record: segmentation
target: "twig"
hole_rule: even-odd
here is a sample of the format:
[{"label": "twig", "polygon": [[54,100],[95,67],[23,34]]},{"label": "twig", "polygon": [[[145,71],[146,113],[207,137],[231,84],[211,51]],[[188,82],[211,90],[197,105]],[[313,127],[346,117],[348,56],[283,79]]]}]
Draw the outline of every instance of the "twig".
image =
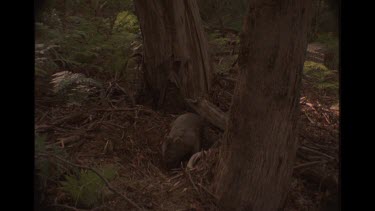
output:
[{"label": "twig", "polygon": [[133,127],[134,125],[134,129],[136,129],[137,124],[137,120],[139,119],[138,115],[139,111],[139,109],[137,109],[133,112],[135,113]]},{"label": "twig", "polygon": [[317,154],[324,156],[330,159],[335,160],[335,158],[331,156],[326,154],[312,149],[307,147],[301,146],[300,149],[311,152]]},{"label": "twig", "polygon": [[125,136],[125,133],[123,129],[122,133],[121,140],[123,140]]},{"label": "twig", "polygon": [[199,183],[198,182],[198,186],[201,188],[207,193],[211,196],[216,200],[218,200],[217,196],[216,196],[212,193],[206,188],[202,185]]},{"label": "twig", "polygon": [[82,112],[76,112],[78,113],[74,113],[68,116],[62,118],[54,122],[52,125],[55,126],[61,125],[62,123],[71,121],[81,116],[82,114],[83,116]]},{"label": "twig", "polygon": [[127,128],[117,124],[111,122],[105,121],[107,122],[101,122],[101,124],[106,124],[116,127],[123,129],[127,129]]},{"label": "twig", "polygon": [[325,119],[328,124],[332,124],[331,123],[328,118],[326,114],[324,113],[321,114],[323,115]]},{"label": "twig", "polygon": [[82,137],[78,135],[75,135],[71,136],[63,138],[57,139],[60,141],[55,143],[56,144],[61,144],[61,148],[64,148],[66,144],[70,144],[69,143],[78,141],[78,140]]},{"label": "twig", "polygon": [[167,177],[161,172],[159,168],[154,165],[150,162],[148,162],[147,165],[148,168],[153,168],[157,174],[165,180],[167,180]]},{"label": "twig", "polygon": [[50,206],[60,207],[65,208],[70,210],[79,211],[87,211],[89,210],[83,209],[79,209],[75,207],[70,206],[62,204],[53,204]]},{"label": "twig", "polygon": [[190,172],[190,170],[184,170],[184,171],[188,176],[189,180],[193,187],[196,191],[198,194],[199,195],[200,195],[200,191],[199,190],[196,186],[192,179]]},{"label": "twig", "polygon": [[[145,176],[147,175],[145,171],[144,173],[144,171],[133,164],[132,165],[132,161],[126,157],[123,158],[126,159],[128,162],[130,167],[135,168],[133,169],[138,170],[133,172],[135,172],[139,175],[141,176]],[[129,170],[119,162],[116,162],[116,164],[117,164],[122,168],[127,171]],[[141,173],[141,174],[139,173],[140,171]]]},{"label": "twig", "polygon": [[98,171],[90,167],[75,164],[60,157],[52,154],[46,153],[38,153],[39,155],[46,156],[50,156],[55,158],[61,161],[70,165],[78,168],[85,169],[89,170],[93,172],[103,180],[108,189],[120,196],[124,199],[134,207],[140,210],[144,210],[138,206],[140,205],[138,205],[127,197],[116,190],[111,186],[107,179],[102,176]]},{"label": "twig", "polygon": [[109,86],[107,88],[105,92],[105,96],[109,96],[108,95],[110,92],[113,85],[113,83],[111,82],[109,82]]},{"label": "twig", "polygon": [[183,185],[184,184],[179,182],[181,181],[177,181],[173,186],[173,187],[166,191],[169,193],[175,190]]},{"label": "twig", "polygon": [[157,126],[153,126],[148,129],[144,131],[147,132],[155,128]]},{"label": "twig", "polygon": [[306,112],[303,112],[310,122],[314,124],[315,122],[308,116]]},{"label": "twig", "polygon": [[48,111],[44,113],[38,121],[39,122],[43,120],[49,113]]},{"label": "twig", "polygon": [[182,176],[184,174],[178,174],[174,176],[171,178],[167,180],[170,181],[171,181],[178,178]]},{"label": "twig", "polygon": [[236,78],[228,77],[223,77],[222,79],[232,82],[236,83],[237,81],[237,79]]},{"label": "twig", "polygon": [[298,165],[294,167],[294,170],[309,166],[316,165],[314,164],[326,163],[326,161],[312,161],[314,162],[310,162]]},{"label": "twig", "polygon": [[218,63],[218,65],[220,65],[223,59],[223,58],[222,56]]},{"label": "twig", "polygon": [[116,82],[116,86],[126,95],[130,98],[132,105],[133,106],[135,106],[136,102],[135,104],[135,100],[133,96],[133,94],[132,96],[129,90],[126,90],[117,83]]},{"label": "twig", "polygon": [[225,92],[228,96],[229,94],[229,97],[233,98],[233,94],[227,91],[224,91],[224,94]]},{"label": "twig", "polygon": [[237,56],[236,60],[232,63],[231,68],[232,68],[238,63],[239,57]]}]

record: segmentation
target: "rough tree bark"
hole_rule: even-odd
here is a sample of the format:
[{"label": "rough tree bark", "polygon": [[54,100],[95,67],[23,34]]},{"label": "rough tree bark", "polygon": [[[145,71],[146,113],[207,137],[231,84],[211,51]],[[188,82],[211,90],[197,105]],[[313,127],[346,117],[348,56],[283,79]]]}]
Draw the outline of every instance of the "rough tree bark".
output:
[{"label": "rough tree bark", "polygon": [[208,46],[201,23],[198,7],[195,0],[160,0],[156,1],[142,0],[134,0],[135,7],[142,31],[144,48],[144,56],[145,78],[149,90],[159,106],[163,104],[169,79],[176,84],[184,98],[196,99],[205,95],[209,91],[212,74],[212,68],[209,57],[208,50]]},{"label": "rough tree bark", "polygon": [[[199,114],[214,125],[224,130],[226,123],[226,114],[207,100],[207,95],[212,82],[213,73],[211,61],[208,51],[208,45],[202,25],[198,7],[195,0],[160,0],[156,1],[140,0],[135,0],[134,2],[137,15],[139,20],[143,38],[144,54],[144,65],[145,81],[149,92],[154,100],[155,107],[161,107],[165,100],[167,92],[172,94],[167,95],[173,101],[183,98],[183,104],[188,105]],[[169,90],[174,90],[169,80],[178,88],[178,96]]]},{"label": "rough tree bark", "polygon": [[285,199],[292,174],[294,161],[297,148],[297,123],[299,107],[299,94],[302,70],[307,46],[307,34],[311,19],[311,0],[250,0],[241,36],[241,48],[239,58],[240,72],[229,116],[228,124],[221,152],[214,184],[214,190],[222,204],[224,210],[232,210],[275,211],[281,206]]}]

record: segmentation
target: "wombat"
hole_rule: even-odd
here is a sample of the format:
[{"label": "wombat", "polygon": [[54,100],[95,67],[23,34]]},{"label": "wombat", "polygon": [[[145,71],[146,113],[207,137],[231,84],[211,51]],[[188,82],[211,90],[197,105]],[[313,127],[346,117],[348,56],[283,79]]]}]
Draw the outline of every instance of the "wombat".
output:
[{"label": "wombat", "polygon": [[202,129],[204,122],[203,118],[195,114],[191,113],[187,113],[180,116],[171,124],[171,128],[170,132],[162,145],[162,151],[163,159],[165,164],[168,169],[175,168],[179,167],[180,163],[190,158],[191,155],[199,151],[201,147]]}]

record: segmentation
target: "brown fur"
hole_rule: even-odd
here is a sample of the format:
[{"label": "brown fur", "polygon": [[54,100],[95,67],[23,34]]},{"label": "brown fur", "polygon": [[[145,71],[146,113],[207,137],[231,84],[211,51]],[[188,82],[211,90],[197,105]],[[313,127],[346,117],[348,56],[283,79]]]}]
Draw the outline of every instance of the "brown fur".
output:
[{"label": "brown fur", "polygon": [[171,129],[162,146],[162,151],[163,159],[165,163],[167,168],[175,168],[179,167],[180,163],[190,158],[191,155],[199,151],[201,147],[202,129],[204,123],[203,119],[199,116],[195,114],[191,113],[187,113],[178,117],[171,125]]}]

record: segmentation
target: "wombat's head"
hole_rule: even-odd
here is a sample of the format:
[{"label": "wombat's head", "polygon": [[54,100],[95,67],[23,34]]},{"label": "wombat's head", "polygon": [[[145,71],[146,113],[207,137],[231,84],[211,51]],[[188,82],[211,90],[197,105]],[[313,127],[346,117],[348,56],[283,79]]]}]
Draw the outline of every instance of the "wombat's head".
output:
[{"label": "wombat's head", "polygon": [[168,169],[177,168],[180,166],[181,161],[183,161],[188,158],[190,151],[189,147],[185,145],[181,138],[177,137],[174,138],[167,136],[162,146],[162,150],[163,160],[165,164]]}]

